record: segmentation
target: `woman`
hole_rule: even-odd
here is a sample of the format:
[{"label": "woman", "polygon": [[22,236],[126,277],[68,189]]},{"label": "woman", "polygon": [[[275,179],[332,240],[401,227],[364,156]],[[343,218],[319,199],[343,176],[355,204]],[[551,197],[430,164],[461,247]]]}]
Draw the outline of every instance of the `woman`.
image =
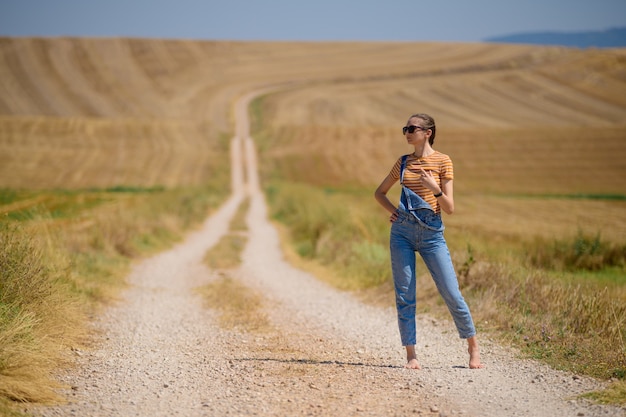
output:
[{"label": "woman", "polygon": [[[451,215],[454,210],[453,187],[453,166],[450,157],[432,149],[436,132],[435,120],[427,114],[414,114],[409,119],[403,130],[408,143],[414,147],[414,152],[398,159],[387,176],[375,191],[375,198],[390,214],[391,227],[390,244],[392,270],[396,295],[396,303],[401,340],[407,354],[406,368],[421,369],[415,352],[416,336],[416,294],[415,251],[419,253],[429,270],[440,294],[446,303],[461,338],[468,339],[469,367],[473,369],[482,368],[475,327],[468,307],[460,291],[456,275],[443,234],[443,224],[441,220],[441,210]],[[402,192],[398,208],[387,197],[388,191],[398,180],[402,186]]]}]

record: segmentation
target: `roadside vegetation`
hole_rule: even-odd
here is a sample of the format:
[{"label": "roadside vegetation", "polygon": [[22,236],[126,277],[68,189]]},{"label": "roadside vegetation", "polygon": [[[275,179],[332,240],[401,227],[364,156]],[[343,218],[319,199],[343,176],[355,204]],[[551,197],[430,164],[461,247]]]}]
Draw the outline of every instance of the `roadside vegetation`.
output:
[{"label": "roadside vegetation", "polygon": [[[56,399],[51,382],[52,374],[62,362],[68,364],[67,352],[85,343],[84,324],[89,316],[97,313],[100,307],[113,300],[123,286],[132,261],[163,249],[180,239],[184,231],[198,225],[227,195],[228,189],[217,184],[202,187],[150,190],[141,189],[80,192],[31,192],[28,197],[40,201],[36,206],[4,213],[0,226],[0,268],[2,275],[0,288],[0,395],[16,401],[49,401]],[[20,202],[19,193],[9,192],[14,197],[6,202],[7,192],[3,192],[5,206]],[[84,207],[74,203],[77,198],[85,202]]]},{"label": "roadside vegetation", "polygon": [[229,232],[223,236],[217,244],[206,253],[204,263],[219,274],[214,281],[195,289],[203,298],[206,305],[219,311],[219,324],[226,329],[238,328],[249,332],[268,332],[271,328],[271,324],[264,311],[265,301],[262,296],[239,281],[233,272],[241,263],[241,254],[247,241],[247,227],[245,219],[249,205],[249,199],[238,207],[237,213],[230,223]]},{"label": "roadside vegetation", "polygon": [[[448,238],[462,289],[471,305],[480,330],[495,331],[535,358],[544,360],[558,368],[606,379],[626,379],[626,341],[624,331],[626,324],[626,246],[602,241],[592,254],[579,254],[580,239],[596,241],[597,237],[582,237],[578,234],[553,241],[530,241],[510,246],[506,253],[502,253],[501,244],[476,237],[468,239],[449,229]],[[274,219],[285,225],[292,252],[307,261],[316,263],[331,271],[319,276],[330,277],[330,283],[341,289],[361,291],[368,297],[393,302],[392,296],[384,297],[385,292],[392,294],[390,268],[388,260],[388,216],[375,206],[370,190],[328,191],[304,184],[272,183],[267,190]],[[448,317],[426,270],[420,265],[418,300],[422,311]],[[536,265],[537,257],[548,257],[552,263],[547,266]],[[577,264],[586,257],[590,258],[592,268],[582,268]],[[566,251],[554,248],[568,247]],[[601,265],[603,259],[611,260]],[[559,265],[571,265],[565,269]]]}]

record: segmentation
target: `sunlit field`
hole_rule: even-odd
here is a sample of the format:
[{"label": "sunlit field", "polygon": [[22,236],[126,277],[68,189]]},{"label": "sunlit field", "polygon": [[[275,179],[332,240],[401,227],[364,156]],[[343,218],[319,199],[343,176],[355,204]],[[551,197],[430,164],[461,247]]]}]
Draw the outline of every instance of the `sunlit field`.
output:
[{"label": "sunlit field", "polygon": [[[427,112],[434,116],[438,125],[435,148],[451,156],[455,164],[455,191],[458,201],[458,214],[447,219],[450,225],[471,227],[474,223],[489,232],[551,236],[559,232],[567,233],[579,227],[589,232],[600,232],[608,239],[621,241],[626,234],[626,213],[624,199],[626,187],[626,86],[624,82],[626,61],[625,52],[611,52],[539,49],[534,54],[520,55],[513,68],[475,65],[464,71],[363,82],[348,82],[297,89],[272,95],[263,102],[262,115],[268,129],[267,159],[274,159],[288,178],[324,186],[344,184],[376,186],[401,154],[410,152],[400,129],[411,113]],[[418,52],[417,71],[429,56]]]},{"label": "sunlit field", "polygon": [[[447,236],[461,281],[481,330],[494,335],[555,366],[605,378],[626,379],[626,163],[626,51],[488,44],[405,43],[208,42],[125,39],[4,39],[0,39],[0,239],[2,254],[0,290],[0,376],[0,397],[21,401],[45,401],[54,398],[50,373],[62,363],[69,348],[81,343],[84,318],[120,291],[129,262],[172,244],[220,204],[229,193],[228,143],[233,134],[233,102],[251,90],[274,88],[251,104],[252,134],[258,145],[264,187],[289,258],[339,288],[359,292],[367,302],[392,303],[387,245],[388,216],[373,199],[373,191],[400,155],[411,152],[400,130],[410,114],[429,112],[437,121],[435,148],[453,157],[456,214],[444,217]],[[420,298],[421,311],[446,317],[424,270]],[[60,317],[76,318],[60,326]]]}]

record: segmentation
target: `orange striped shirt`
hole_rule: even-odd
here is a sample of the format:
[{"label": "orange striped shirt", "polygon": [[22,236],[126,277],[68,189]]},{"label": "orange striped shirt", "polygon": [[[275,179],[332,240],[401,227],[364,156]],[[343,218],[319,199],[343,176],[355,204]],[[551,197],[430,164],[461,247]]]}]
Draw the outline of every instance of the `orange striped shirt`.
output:
[{"label": "orange striped shirt", "polygon": [[[404,185],[416,193],[428,203],[436,213],[441,213],[441,207],[431,191],[420,183],[420,169],[431,172],[441,188],[442,180],[453,180],[453,165],[449,156],[440,152],[436,151],[427,157],[417,157],[412,154],[408,155],[404,175]],[[396,180],[400,180],[400,171],[402,156],[396,162],[392,168],[389,175]]]}]

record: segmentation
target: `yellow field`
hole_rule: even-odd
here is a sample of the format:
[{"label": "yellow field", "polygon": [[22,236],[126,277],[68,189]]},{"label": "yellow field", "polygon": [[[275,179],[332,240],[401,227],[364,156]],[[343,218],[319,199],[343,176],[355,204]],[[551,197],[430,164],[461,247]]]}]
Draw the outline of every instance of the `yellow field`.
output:
[{"label": "yellow field", "polygon": [[[485,44],[401,43],[212,42],[121,39],[4,39],[0,39],[0,187],[31,189],[196,185],[217,174],[210,158],[232,134],[231,104],[246,90],[274,85],[279,90],[262,100],[263,136],[262,159],[266,167],[279,166],[283,176],[323,186],[353,184],[374,188],[400,154],[410,152],[399,129],[412,112],[428,112],[437,119],[438,131],[435,147],[454,158],[458,214],[447,219],[449,225],[475,233],[508,237],[570,235],[579,229],[622,243],[626,232],[626,50],[583,50],[553,47]],[[576,196],[601,198],[563,198]]]},{"label": "yellow field", "polygon": [[[232,133],[231,105],[240,94],[251,89],[274,85],[280,90],[262,100],[263,121],[269,141],[261,150],[266,166],[279,165],[284,176],[321,185],[358,184],[374,188],[400,154],[410,152],[399,130],[410,113],[430,112],[439,123],[435,147],[454,158],[458,214],[449,218],[447,224],[490,234],[570,234],[579,228],[622,242],[626,231],[626,51],[492,44],[402,43],[217,42],[121,39],[18,39],[0,38],[0,187],[38,189],[201,184],[216,173],[209,158]],[[619,197],[615,199],[563,199],[573,195]]]}]

